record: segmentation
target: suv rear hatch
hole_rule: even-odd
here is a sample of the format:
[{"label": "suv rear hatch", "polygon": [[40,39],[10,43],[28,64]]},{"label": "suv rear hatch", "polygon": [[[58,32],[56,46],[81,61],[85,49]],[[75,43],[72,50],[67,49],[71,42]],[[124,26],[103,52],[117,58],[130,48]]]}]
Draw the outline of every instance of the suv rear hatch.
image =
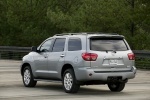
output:
[{"label": "suv rear hatch", "polygon": [[89,43],[90,47],[88,48],[91,50],[87,52],[89,52],[93,55],[96,55],[97,57],[98,58],[94,61],[91,61],[91,66],[94,70],[95,68],[95,72],[104,71],[105,72],[114,71],[118,72],[117,71],[121,72],[130,71],[132,70],[132,66],[134,65],[134,55],[130,49],[130,48],[124,38],[124,37],[117,35],[119,36],[114,35],[116,36],[93,36],[89,38]]}]

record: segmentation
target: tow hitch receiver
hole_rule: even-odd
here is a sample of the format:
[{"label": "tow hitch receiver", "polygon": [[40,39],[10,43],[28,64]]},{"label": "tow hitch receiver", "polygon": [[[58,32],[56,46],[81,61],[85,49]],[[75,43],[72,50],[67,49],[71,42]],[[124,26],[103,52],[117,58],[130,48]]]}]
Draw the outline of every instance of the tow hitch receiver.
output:
[{"label": "tow hitch receiver", "polygon": [[123,81],[121,76],[109,76],[107,79],[108,82],[118,82]]}]

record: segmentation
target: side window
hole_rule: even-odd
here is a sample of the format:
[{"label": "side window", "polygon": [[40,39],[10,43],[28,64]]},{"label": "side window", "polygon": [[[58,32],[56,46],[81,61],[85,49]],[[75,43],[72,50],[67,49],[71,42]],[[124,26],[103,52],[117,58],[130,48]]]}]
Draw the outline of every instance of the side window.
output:
[{"label": "side window", "polygon": [[79,38],[72,38],[74,39],[69,39],[68,44],[68,51],[75,51],[83,49],[82,48],[81,43],[81,39]]},{"label": "side window", "polygon": [[45,52],[50,51],[50,48],[52,43],[52,39],[48,40],[41,45],[40,50],[41,52]]},{"label": "side window", "polygon": [[52,51],[53,52],[60,52],[64,51],[65,44],[65,40],[67,39],[63,38],[57,38],[55,41]]}]

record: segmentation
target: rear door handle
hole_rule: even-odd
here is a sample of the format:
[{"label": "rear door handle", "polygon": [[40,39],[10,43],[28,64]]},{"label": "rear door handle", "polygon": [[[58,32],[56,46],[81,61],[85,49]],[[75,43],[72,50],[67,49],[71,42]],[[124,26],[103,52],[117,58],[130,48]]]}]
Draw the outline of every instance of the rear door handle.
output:
[{"label": "rear door handle", "polygon": [[61,55],[60,56],[60,57],[64,57],[66,55],[63,54]]}]

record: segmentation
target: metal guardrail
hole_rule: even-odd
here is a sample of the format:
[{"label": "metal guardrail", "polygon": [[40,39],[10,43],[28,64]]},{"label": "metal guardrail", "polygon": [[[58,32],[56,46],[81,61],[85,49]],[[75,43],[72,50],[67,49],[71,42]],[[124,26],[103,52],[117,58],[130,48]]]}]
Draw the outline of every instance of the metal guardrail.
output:
[{"label": "metal guardrail", "polygon": [[5,52],[30,52],[31,51],[31,47],[22,47],[8,46],[0,46],[0,51]]},{"label": "metal guardrail", "polygon": [[[0,52],[10,52],[8,53],[13,52],[17,52],[15,53],[19,52],[18,53],[24,52],[22,53],[27,53],[31,51],[31,47],[22,47],[8,46],[0,46]],[[134,52],[136,57],[149,58],[150,58],[150,51],[144,50],[133,50],[133,52]]]},{"label": "metal guardrail", "polygon": [[[27,53],[31,51],[31,47],[22,47],[8,46],[0,46],[0,52],[27,52]],[[135,52],[136,57],[150,58],[150,51],[144,50],[133,50],[134,54]]]},{"label": "metal guardrail", "polygon": [[27,53],[31,51],[31,47],[22,47],[8,46],[0,46],[0,59],[8,59],[17,60],[21,60],[23,56],[27,54]]},{"label": "metal guardrail", "polygon": [[136,57],[146,58],[150,58],[150,51],[144,50],[133,50],[133,52],[134,52]]},{"label": "metal guardrail", "polygon": [[[0,46],[0,59],[4,59],[21,60],[23,56],[27,54],[27,53],[31,51],[31,47],[22,47],[6,46]],[[150,69],[150,51],[142,50],[133,50],[133,51],[135,55],[136,59],[135,64],[136,62],[136,67],[139,68]]]}]

